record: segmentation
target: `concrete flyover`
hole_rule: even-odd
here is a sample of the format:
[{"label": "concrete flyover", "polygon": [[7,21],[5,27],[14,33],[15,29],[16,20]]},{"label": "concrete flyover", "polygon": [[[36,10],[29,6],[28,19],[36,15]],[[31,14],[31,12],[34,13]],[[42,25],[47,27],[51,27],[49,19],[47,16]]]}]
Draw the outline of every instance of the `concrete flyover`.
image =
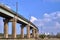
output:
[{"label": "concrete flyover", "polygon": [[30,30],[32,30],[32,37],[34,38],[38,38],[38,29],[33,23],[26,19],[22,16],[18,14],[14,11],[9,8],[5,5],[0,3],[0,16],[6,19],[2,20],[4,21],[4,38],[8,38],[8,22],[12,22],[12,38],[16,38],[16,23],[22,24],[21,25],[21,38],[24,38],[24,30],[23,32],[25,26],[27,29],[27,38],[30,38]]}]

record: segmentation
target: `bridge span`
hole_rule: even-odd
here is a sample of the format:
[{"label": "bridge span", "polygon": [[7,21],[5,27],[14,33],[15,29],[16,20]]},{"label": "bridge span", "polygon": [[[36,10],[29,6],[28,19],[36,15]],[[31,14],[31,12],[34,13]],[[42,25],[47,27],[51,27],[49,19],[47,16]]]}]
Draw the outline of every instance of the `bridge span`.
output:
[{"label": "bridge span", "polygon": [[4,18],[3,20],[4,22],[4,38],[8,38],[8,23],[11,22],[12,22],[12,38],[16,38],[16,23],[22,24],[21,25],[21,38],[24,38],[24,30],[23,32],[24,28],[25,26],[27,29],[27,38],[30,38],[31,37],[30,32],[31,29],[32,31],[32,37],[34,38],[38,38],[38,28],[31,22],[22,16],[18,14],[16,14],[18,13],[9,8],[5,5],[4,4],[0,4],[0,16]]}]

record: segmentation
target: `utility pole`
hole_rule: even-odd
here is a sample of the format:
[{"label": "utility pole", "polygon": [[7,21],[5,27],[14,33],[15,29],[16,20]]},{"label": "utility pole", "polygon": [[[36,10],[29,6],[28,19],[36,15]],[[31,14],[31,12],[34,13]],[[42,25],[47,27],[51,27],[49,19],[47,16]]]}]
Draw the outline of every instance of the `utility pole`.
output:
[{"label": "utility pole", "polygon": [[18,11],[18,2],[16,2],[16,16],[14,16],[14,22],[16,20],[17,22],[17,18],[15,18],[19,16],[17,15]]},{"label": "utility pole", "polygon": [[18,13],[18,2],[16,2],[16,13]]},{"label": "utility pole", "polygon": [[18,2],[16,2],[16,16],[13,17],[16,19],[17,22],[17,18],[14,17],[18,17]]}]

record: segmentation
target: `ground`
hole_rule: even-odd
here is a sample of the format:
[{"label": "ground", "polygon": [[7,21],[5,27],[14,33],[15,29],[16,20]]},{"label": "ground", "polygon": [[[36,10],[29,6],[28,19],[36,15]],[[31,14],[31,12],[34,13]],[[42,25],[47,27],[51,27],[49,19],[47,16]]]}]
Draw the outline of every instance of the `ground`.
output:
[{"label": "ground", "polygon": [[42,39],[38,39],[41,40],[60,40],[60,39],[56,38],[46,38]]},{"label": "ground", "polygon": [[[56,40],[60,40],[60,39],[56,38],[51,38],[47,39],[49,38],[45,38],[43,39],[39,38],[38,40]],[[36,40],[38,39],[13,39],[16,40]],[[14,40],[12,39],[0,39],[1,40]]]}]

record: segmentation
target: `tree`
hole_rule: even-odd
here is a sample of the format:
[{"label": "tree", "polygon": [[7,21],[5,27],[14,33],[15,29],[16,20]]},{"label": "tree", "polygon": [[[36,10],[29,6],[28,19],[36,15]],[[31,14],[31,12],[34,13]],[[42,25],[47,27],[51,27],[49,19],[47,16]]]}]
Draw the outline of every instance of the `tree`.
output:
[{"label": "tree", "polygon": [[60,38],[60,33],[57,33],[56,37],[59,38]]},{"label": "tree", "polygon": [[39,37],[43,39],[47,36],[45,34],[43,34],[39,35]]}]

